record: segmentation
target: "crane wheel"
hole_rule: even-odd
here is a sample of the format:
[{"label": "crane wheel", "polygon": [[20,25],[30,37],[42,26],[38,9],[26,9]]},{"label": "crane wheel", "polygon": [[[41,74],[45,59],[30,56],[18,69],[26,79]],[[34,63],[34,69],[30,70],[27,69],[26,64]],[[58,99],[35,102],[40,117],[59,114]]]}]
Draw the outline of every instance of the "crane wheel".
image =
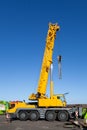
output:
[{"label": "crane wheel", "polygon": [[46,114],[46,120],[49,121],[54,121],[56,118],[56,113],[53,111],[47,111]]},{"label": "crane wheel", "polygon": [[29,119],[32,121],[37,121],[39,118],[39,113],[36,111],[31,111],[29,114]]},{"label": "crane wheel", "polygon": [[19,119],[22,121],[24,121],[28,119],[28,113],[25,111],[20,111],[19,114]]},{"label": "crane wheel", "polygon": [[69,118],[68,112],[66,111],[60,110],[62,111],[59,111],[57,116],[59,121],[67,121]]}]

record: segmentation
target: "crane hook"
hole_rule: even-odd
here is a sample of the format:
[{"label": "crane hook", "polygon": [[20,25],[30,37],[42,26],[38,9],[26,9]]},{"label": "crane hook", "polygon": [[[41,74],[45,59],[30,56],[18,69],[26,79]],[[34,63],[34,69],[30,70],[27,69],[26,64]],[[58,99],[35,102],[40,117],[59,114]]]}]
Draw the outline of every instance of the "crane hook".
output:
[{"label": "crane hook", "polygon": [[57,58],[58,58],[58,69],[59,79],[63,78],[62,77],[61,66],[61,60],[62,58],[60,54]]}]

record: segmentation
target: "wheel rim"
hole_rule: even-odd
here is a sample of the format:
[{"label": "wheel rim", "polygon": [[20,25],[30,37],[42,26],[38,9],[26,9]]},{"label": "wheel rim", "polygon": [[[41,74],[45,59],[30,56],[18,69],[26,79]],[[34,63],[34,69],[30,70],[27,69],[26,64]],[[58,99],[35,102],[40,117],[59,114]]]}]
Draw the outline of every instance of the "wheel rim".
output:
[{"label": "wheel rim", "polygon": [[60,116],[60,117],[62,120],[66,119],[66,117],[65,113],[61,113]]},{"label": "wheel rim", "polygon": [[37,112],[30,112],[30,118],[29,116],[30,120],[35,121],[39,119],[39,113]]},{"label": "wheel rim", "polygon": [[22,120],[27,120],[28,118],[28,116],[26,112],[22,112],[22,110],[19,114],[19,119]]},{"label": "wheel rim", "polygon": [[31,119],[33,119],[33,120],[37,118],[35,117],[37,117],[35,113],[32,113],[31,115]]},{"label": "wheel rim", "polygon": [[56,114],[55,113],[51,111],[51,112],[48,111],[46,115],[46,119],[49,121],[54,121],[56,117]]},{"label": "wheel rim", "polygon": [[58,114],[58,120],[63,121],[67,121],[68,119],[68,113],[65,111],[60,111]]},{"label": "wheel rim", "polygon": [[23,113],[20,115],[21,119],[23,119],[27,116],[25,115],[27,114]]},{"label": "wheel rim", "polygon": [[54,114],[50,113],[48,114],[48,118],[52,120],[54,116]]}]

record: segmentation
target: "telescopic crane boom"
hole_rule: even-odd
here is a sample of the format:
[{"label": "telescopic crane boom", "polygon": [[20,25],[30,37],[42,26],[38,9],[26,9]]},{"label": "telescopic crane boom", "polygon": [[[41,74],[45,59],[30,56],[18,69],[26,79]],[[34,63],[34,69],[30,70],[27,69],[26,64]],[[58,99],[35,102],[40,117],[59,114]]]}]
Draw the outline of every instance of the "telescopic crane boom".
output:
[{"label": "telescopic crane boom", "polygon": [[49,27],[46,40],[46,45],[43,58],[41,70],[39,80],[37,89],[37,93],[35,94],[31,94],[29,98],[30,100],[34,100],[38,98],[44,98],[46,94],[46,91],[48,79],[50,67],[52,63],[52,57],[54,45],[54,42],[56,37],[56,33],[60,28],[57,24],[53,24],[49,23]]}]

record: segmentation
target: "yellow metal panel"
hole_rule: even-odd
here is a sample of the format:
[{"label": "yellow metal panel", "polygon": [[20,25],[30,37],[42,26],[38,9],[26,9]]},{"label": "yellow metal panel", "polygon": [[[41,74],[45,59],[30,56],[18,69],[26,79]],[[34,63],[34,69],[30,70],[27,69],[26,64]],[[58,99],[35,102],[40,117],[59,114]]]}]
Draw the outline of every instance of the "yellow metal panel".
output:
[{"label": "yellow metal panel", "polygon": [[47,98],[49,99],[39,99],[38,102],[39,107],[62,107],[63,105],[62,101],[57,99],[53,99]]}]

